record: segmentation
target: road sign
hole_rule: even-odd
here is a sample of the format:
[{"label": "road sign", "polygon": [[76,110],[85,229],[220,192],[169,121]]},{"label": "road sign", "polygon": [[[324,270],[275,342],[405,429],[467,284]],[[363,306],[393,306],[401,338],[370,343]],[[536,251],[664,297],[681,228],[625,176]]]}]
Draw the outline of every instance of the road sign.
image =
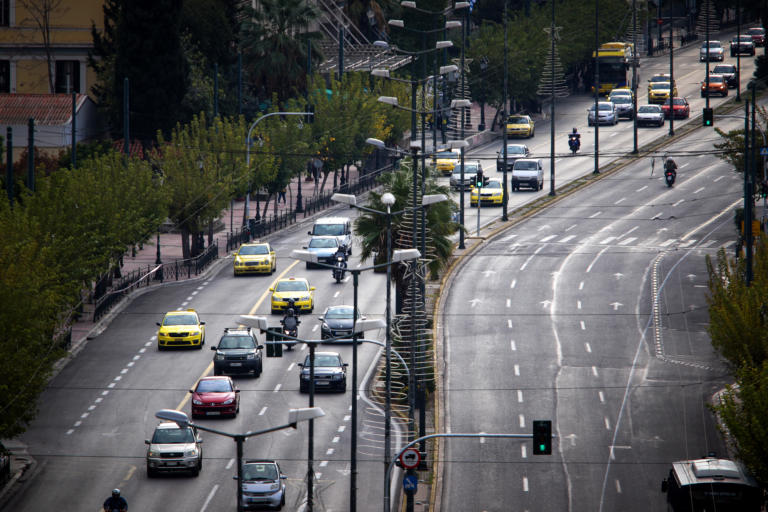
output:
[{"label": "road sign", "polygon": [[403,487],[405,492],[409,494],[415,494],[417,490],[418,486],[418,477],[415,475],[406,475],[403,479]]},{"label": "road sign", "polygon": [[761,147],[760,150],[760,155],[763,156],[768,156],[768,147]]},{"label": "road sign", "polygon": [[405,449],[400,456],[400,461],[403,467],[407,469],[412,469],[417,468],[421,460],[421,456],[417,448],[413,447],[408,447],[410,448]]}]

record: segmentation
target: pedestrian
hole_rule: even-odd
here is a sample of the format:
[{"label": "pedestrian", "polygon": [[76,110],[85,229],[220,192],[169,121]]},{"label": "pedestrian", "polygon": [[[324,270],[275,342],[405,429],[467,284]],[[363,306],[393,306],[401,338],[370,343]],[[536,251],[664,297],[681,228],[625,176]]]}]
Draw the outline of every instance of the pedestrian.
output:
[{"label": "pedestrian", "polygon": [[282,190],[280,190],[278,198],[278,202],[283,201],[281,202],[286,203],[286,189],[284,186]]}]

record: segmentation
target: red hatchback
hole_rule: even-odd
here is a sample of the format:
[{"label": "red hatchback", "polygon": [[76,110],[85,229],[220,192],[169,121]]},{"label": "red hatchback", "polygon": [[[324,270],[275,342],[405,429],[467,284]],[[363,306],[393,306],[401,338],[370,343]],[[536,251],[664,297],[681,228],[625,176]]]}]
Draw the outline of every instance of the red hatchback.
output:
[{"label": "red hatchback", "polygon": [[754,27],[748,29],[746,33],[752,37],[753,43],[757,46],[765,46],[766,32],[764,28],[760,27]]},{"label": "red hatchback", "polygon": [[689,118],[690,114],[690,107],[686,98],[676,97],[672,99],[672,105],[671,107],[669,98],[662,106],[662,110],[666,119],[670,119],[670,108],[674,113],[674,118]]},{"label": "red hatchback", "polygon": [[239,411],[239,394],[240,390],[235,387],[231,378],[227,376],[213,376],[201,378],[195,389],[189,391],[192,395],[192,417],[207,416],[215,416],[230,415],[234,418]]}]

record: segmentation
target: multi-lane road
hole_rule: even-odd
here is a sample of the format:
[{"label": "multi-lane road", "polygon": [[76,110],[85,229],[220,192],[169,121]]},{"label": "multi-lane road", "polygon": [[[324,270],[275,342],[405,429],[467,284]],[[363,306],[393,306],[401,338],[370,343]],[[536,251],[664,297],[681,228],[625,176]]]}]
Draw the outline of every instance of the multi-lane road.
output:
[{"label": "multi-lane road", "polygon": [[[667,190],[644,159],[518,224],[467,260],[451,286],[443,318],[447,427],[453,432],[529,432],[531,419],[553,419],[558,437],[553,456],[532,458],[527,443],[458,442],[447,444],[443,510],[509,510],[511,502],[526,510],[636,510],[642,502],[660,510],[659,483],[669,460],[721,448],[703,401],[725,376],[705,337],[705,275],[702,258],[734,238],[730,211],[739,194],[739,182],[726,165],[706,156],[679,160],[678,185]],[[352,281],[334,284],[329,271],[309,270],[289,258],[290,251],[306,244],[306,226],[297,226],[271,238],[279,258],[275,277],[233,278],[229,261],[199,281],[169,285],[134,298],[53,380],[40,399],[40,414],[22,439],[38,463],[34,473],[5,509],[23,512],[46,510],[97,510],[114,486],[122,489],[133,511],[172,507],[199,512],[232,509],[235,501],[234,443],[230,439],[204,433],[204,467],[199,477],[146,478],[144,440],[152,434],[157,409],[178,407],[189,412],[188,391],[199,377],[211,371],[211,350],[158,352],[155,346],[156,323],[168,309],[195,308],[206,323],[208,345],[215,343],[225,327],[236,325],[240,314],[269,315],[268,287],[279,276],[307,277],[316,289],[315,315],[303,317],[299,336],[318,339],[317,317],[329,304],[352,304]],[[298,392],[298,367],[307,351],[303,349],[266,360],[261,378],[236,378],[241,394],[241,414],[234,420],[201,420],[210,426],[237,433],[283,424],[289,408],[307,406],[307,396]],[[315,403],[327,412],[314,426],[315,511],[348,510],[351,385],[345,394],[319,394]],[[250,439],[245,446],[245,457],[276,458],[288,477],[287,510],[301,510],[306,497],[307,425]],[[381,411],[360,396],[358,510],[381,509],[384,465]],[[558,158],[557,179],[559,184],[591,172],[592,129],[585,129],[588,97],[578,97],[559,103],[557,153],[566,154],[565,133],[578,126],[582,134],[581,156]],[[697,48],[688,48],[676,58],[678,88],[690,98],[693,114],[702,110],[697,88],[705,65],[697,63]],[[370,318],[384,315],[384,275],[365,272],[360,279],[360,309]],[[600,128],[600,149],[614,155],[631,149],[632,129],[626,120],[616,126]],[[711,150],[716,135],[709,129],[670,148]],[[548,122],[540,122],[529,145],[536,156],[548,156]],[[378,346],[361,345],[360,376],[368,376],[378,360]],[[479,148],[475,154],[493,176],[498,142]],[[543,191],[510,194],[510,209],[549,192],[548,180]],[[665,70],[665,59],[643,59],[643,78]],[[666,129],[640,129],[640,145],[666,135]],[[482,208],[483,224],[499,216],[499,208]],[[336,349],[351,363],[351,346]],[[471,212],[465,223],[475,226]]]}]

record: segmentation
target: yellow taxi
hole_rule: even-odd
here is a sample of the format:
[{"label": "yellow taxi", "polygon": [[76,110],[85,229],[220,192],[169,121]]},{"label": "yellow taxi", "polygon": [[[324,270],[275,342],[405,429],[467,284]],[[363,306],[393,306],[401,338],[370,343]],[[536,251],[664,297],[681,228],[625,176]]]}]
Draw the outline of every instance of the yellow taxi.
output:
[{"label": "yellow taxi", "polygon": [[[486,204],[491,205],[503,205],[503,189],[501,181],[498,179],[489,179],[479,190],[480,202],[481,206]],[[470,202],[471,206],[476,207],[478,202],[478,187],[473,187],[471,191]]]},{"label": "yellow taxi", "polygon": [[529,138],[534,136],[534,122],[529,115],[512,115],[508,117],[506,124],[507,135],[511,137],[525,137]]},{"label": "yellow taxi", "polygon": [[252,273],[265,273],[272,274],[276,269],[276,255],[269,243],[254,242],[256,243],[250,243],[242,244],[234,256],[233,270],[234,276]]},{"label": "yellow taxi", "polygon": [[654,104],[663,104],[672,96],[677,96],[678,94],[676,87],[674,87],[668,82],[653,82],[649,84],[648,102]]},{"label": "yellow taxi", "polygon": [[162,322],[157,322],[159,329],[157,333],[157,342],[158,350],[163,350],[170,347],[195,347],[200,349],[205,342],[205,322],[201,321],[197,312],[193,309],[167,312]]},{"label": "yellow taxi", "polygon": [[278,280],[275,286],[268,290],[272,292],[271,301],[271,311],[273,315],[287,308],[289,304],[289,299],[293,299],[294,303],[294,308],[297,313],[303,311],[311,313],[314,307],[314,293],[315,287],[309,285],[308,279],[292,277]]},{"label": "yellow taxi", "polygon": [[452,173],[454,168],[460,160],[460,150],[447,150],[438,152],[435,156],[436,160],[436,170],[446,176],[450,176]]}]

